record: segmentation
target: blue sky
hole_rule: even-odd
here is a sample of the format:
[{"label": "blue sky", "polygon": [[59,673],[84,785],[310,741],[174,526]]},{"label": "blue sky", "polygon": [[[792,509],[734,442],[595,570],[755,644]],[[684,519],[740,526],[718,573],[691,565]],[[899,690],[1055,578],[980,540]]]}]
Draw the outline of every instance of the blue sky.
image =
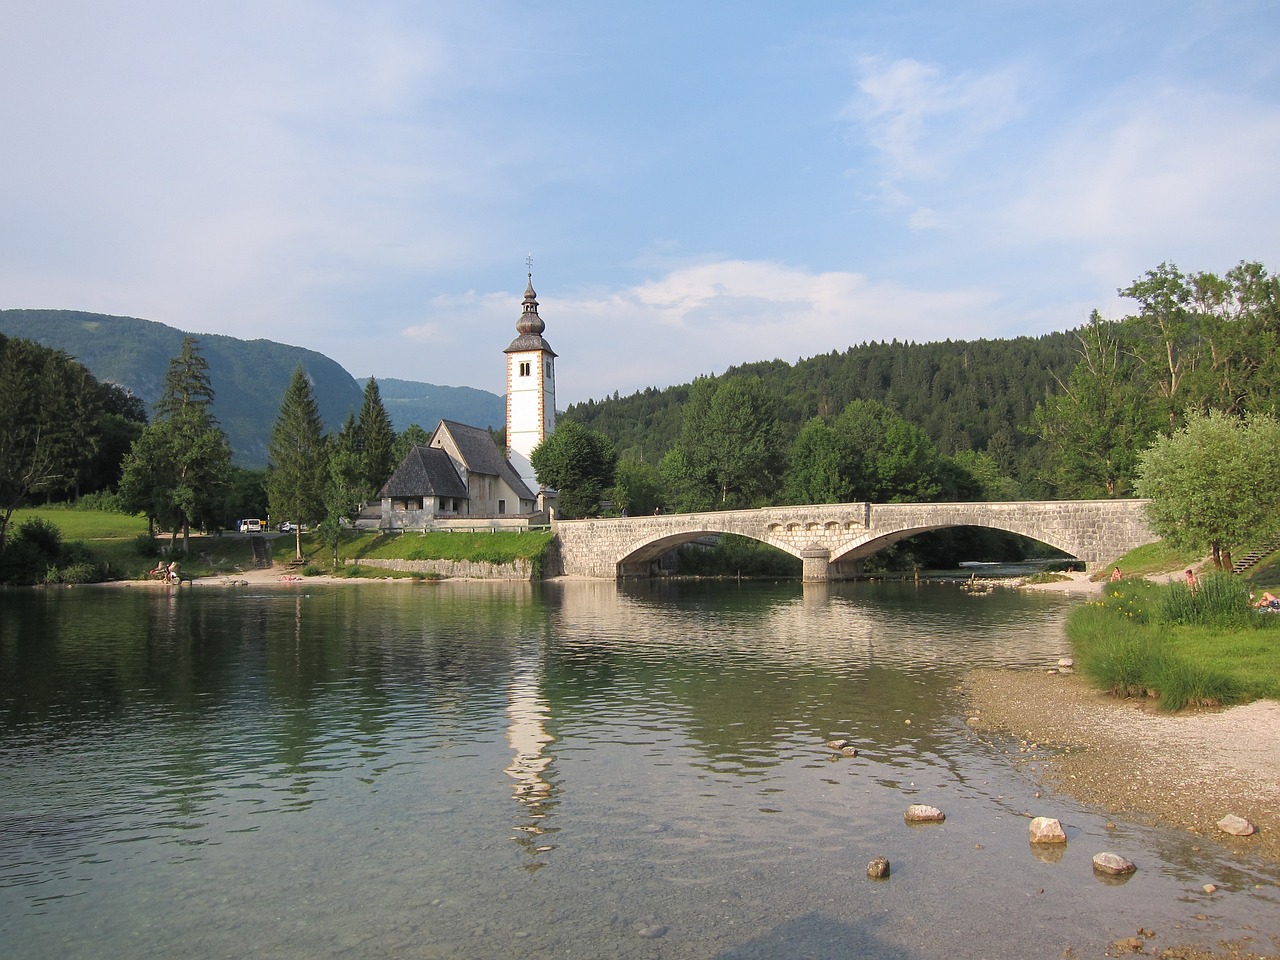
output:
[{"label": "blue sky", "polygon": [[192,331],[267,338],[323,351],[353,373],[504,391],[504,347],[515,334],[529,253],[548,339],[558,354],[559,404],[681,382],[746,361],[803,358],[871,340],[1005,337],[1074,328],[1095,308],[1114,318],[1131,309],[1115,292],[1162,261],[1219,273],[1246,259],[1280,270],[1280,5],[1270,2],[750,2],[366,2],[9,0],[0,13],[0,307],[67,308],[142,317]]}]

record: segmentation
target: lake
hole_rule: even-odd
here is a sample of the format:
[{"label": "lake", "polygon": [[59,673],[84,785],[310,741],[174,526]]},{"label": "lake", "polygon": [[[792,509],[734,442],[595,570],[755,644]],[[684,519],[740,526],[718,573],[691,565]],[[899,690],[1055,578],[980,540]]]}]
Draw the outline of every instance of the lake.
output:
[{"label": "lake", "polygon": [[[6,958],[407,957],[872,958],[1098,956],[1111,940],[1154,928],[1158,946],[1280,931],[1276,870],[1181,832],[1117,821],[1057,794],[1037,798],[1036,763],[1016,765],[1017,742],[986,741],[969,731],[956,685],[973,666],[1043,669],[1068,652],[1062,624],[1075,598],[1004,589],[979,598],[938,583],[731,583],[665,582],[379,583],[260,588],[96,588],[0,592],[0,938]],[[1027,840],[1027,815],[1058,816],[1070,838],[1059,859],[1035,854]],[[1140,868],[1125,884],[1096,879],[1090,858],[1105,849],[1125,855]],[[913,802],[940,807],[945,823],[907,826],[902,812]],[[869,859],[888,857],[890,878],[867,879]],[[859,755],[841,758],[824,744],[847,737]]]}]

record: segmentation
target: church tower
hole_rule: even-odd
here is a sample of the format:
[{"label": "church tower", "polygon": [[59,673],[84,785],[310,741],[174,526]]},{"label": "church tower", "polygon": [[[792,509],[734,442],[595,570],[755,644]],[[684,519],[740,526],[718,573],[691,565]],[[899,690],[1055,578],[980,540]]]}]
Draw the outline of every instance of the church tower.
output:
[{"label": "church tower", "polygon": [[538,306],[530,271],[521,314],[516,326],[518,335],[505,350],[507,357],[506,436],[508,458],[529,489],[537,495],[541,489],[530,461],[531,452],[555,429],[555,389],[554,360],[556,355],[542,335],[545,325],[538,313]]}]

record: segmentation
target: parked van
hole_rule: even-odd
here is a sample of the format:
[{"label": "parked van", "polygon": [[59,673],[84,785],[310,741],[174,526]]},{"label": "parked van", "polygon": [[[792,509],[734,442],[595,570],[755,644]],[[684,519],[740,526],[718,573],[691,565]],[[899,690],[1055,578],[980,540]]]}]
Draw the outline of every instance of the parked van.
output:
[{"label": "parked van", "polygon": [[239,523],[239,533],[261,533],[264,528],[263,522],[259,519],[242,519]]}]

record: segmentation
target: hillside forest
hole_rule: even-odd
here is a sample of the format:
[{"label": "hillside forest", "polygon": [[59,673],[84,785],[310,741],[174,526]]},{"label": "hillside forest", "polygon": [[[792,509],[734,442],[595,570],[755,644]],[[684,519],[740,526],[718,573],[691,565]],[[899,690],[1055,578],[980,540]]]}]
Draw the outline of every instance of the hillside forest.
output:
[{"label": "hillside forest", "polygon": [[[1280,413],[1280,280],[1258,263],[1242,263],[1224,274],[1186,273],[1166,262],[1119,291],[1136,306],[1118,321],[1094,314],[1076,331],[1007,340],[868,343],[790,364],[780,360],[749,363],[687,384],[570,406],[533,458],[541,482],[560,491],[561,516],[728,509],[789,503],[1097,498],[1133,496],[1142,452],[1201,414],[1213,413],[1232,418]],[[417,424],[395,432],[375,380],[368,380],[340,429],[333,430],[299,363],[271,434],[256,440],[273,455],[267,471],[234,466],[225,431],[213,412],[220,374],[191,336],[184,339],[158,387],[159,399],[150,411],[129,391],[100,380],[72,356],[29,340],[0,335],[0,550],[5,551],[13,510],[31,502],[84,501],[144,514],[168,530],[229,527],[238,516],[265,516],[269,502],[296,500],[310,483],[307,512],[337,522],[373,495],[411,444],[428,438]],[[288,450],[302,433],[311,435],[307,450]],[[295,491],[280,487],[287,466]]]}]

